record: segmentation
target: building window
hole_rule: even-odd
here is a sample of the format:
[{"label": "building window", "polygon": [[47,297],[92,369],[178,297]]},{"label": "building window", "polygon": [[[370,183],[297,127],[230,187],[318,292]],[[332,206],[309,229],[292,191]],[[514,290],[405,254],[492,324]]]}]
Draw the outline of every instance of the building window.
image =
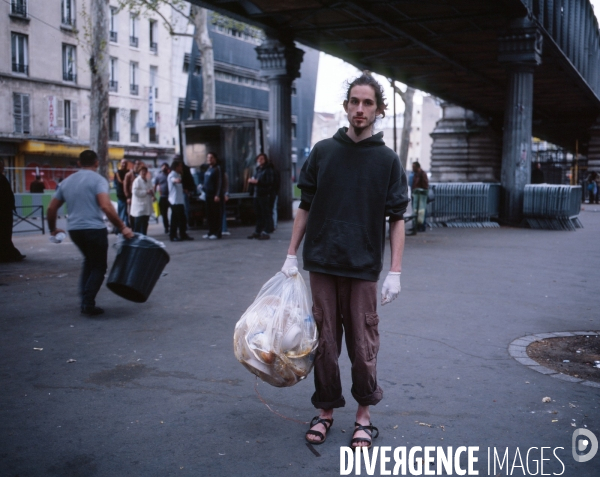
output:
[{"label": "building window", "polygon": [[213,17],[211,21],[213,24],[214,31],[257,45],[259,45],[265,40],[265,35],[263,31],[257,28],[246,25],[243,30],[239,30],[235,27],[229,26],[227,21],[222,22]]},{"label": "building window", "polygon": [[[191,54],[189,53],[185,53],[184,55],[183,72],[185,73],[189,73],[190,66],[191,60]],[[198,56],[196,58],[194,67],[193,72],[194,75],[200,75],[201,71],[201,58],[202,57]]]},{"label": "building window", "polygon": [[136,62],[130,62],[130,93],[133,95],[139,95],[138,72],[138,63]]},{"label": "building window", "polygon": [[215,71],[215,80],[230,83],[234,83],[239,84],[253,88],[265,90],[269,90],[268,82],[258,79],[247,76],[243,76],[230,73],[219,71]]},{"label": "building window", "polygon": [[185,98],[179,98],[178,103],[178,110],[176,122],[177,126],[184,118],[183,117],[185,105]]},{"label": "building window", "polygon": [[25,17],[27,16],[27,1],[25,0],[11,0],[11,14],[20,16]]},{"label": "building window", "polygon": [[154,123],[151,124],[149,128],[149,143],[157,144],[159,142],[158,139],[158,134],[157,127],[159,120],[159,114],[160,113],[156,112],[155,113]]},{"label": "building window", "polygon": [[117,26],[117,15],[118,9],[115,7],[110,7],[110,30],[109,35],[111,43],[112,42],[117,43],[118,39]]},{"label": "building window", "polygon": [[61,21],[63,25],[74,26],[75,22],[74,7],[74,0],[61,0]]},{"label": "building window", "polygon": [[198,101],[196,100],[191,100],[190,103],[190,107],[187,120],[192,120],[196,117],[196,113],[198,109]]},{"label": "building window", "polygon": [[158,39],[157,26],[157,22],[153,20],[149,20],[149,29],[150,47],[150,51],[154,53],[155,54],[157,54],[157,43]]},{"label": "building window", "polygon": [[29,94],[13,93],[13,108],[14,128],[14,132],[20,134],[31,134],[30,115],[30,109]]},{"label": "building window", "polygon": [[150,66],[150,87],[154,89],[153,90],[154,98],[157,99],[158,97],[158,67],[154,66]]},{"label": "building window", "polygon": [[118,83],[117,79],[118,75],[117,70],[118,63],[118,59],[114,57],[110,57],[109,72],[110,75],[109,80],[109,91],[114,92],[118,92]]},{"label": "building window", "polygon": [[131,15],[130,13],[130,46],[136,47],[136,49],[139,45],[138,28],[138,20],[139,22],[138,16],[132,13]]},{"label": "building window", "polygon": [[12,71],[18,73],[28,74],[28,53],[27,48],[28,44],[28,40],[26,35],[16,33],[12,33],[11,36],[12,64]]},{"label": "building window", "polygon": [[118,108],[109,108],[109,141],[119,141],[118,115]]},{"label": "building window", "polygon": [[296,140],[297,138],[297,125],[294,123],[292,123],[291,126],[291,132],[292,140]]},{"label": "building window", "polygon": [[131,110],[129,119],[130,121],[130,136],[131,134],[130,141],[134,143],[140,142],[139,141],[139,135],[137,123],[138,123],[138,111],[136,110]]},{"label": "building window", "polygon": [[63,44],[63,80],[71,82],[76,82],[76,47],[72,45]]},{"label": "building window", "polygon": [[78,133],[77,103],[73,102],[69,100],[64,100],[64,127],[65,135],[75,138],[77,137]]}]

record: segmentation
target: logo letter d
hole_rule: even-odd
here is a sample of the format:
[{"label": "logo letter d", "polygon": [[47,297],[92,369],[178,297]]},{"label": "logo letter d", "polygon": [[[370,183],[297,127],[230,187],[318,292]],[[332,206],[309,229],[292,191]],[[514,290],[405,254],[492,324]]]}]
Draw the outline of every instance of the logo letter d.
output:
[{"label": "logo letter d", "polygon": [[[575,430],[572,437],[572,454],[575,461],[581,463],[589,461],[595,456],[598,450],[598,441],[595,435],[589,430],[580,428]],[[579,455],[577,452],[577,437],[580,436],[585,437],[590,441],[586,442],[586,446],[584,447],[589,449],[587,453],[583,455]],[[587,448],[587,444],[591,444],[591,446]]]}]

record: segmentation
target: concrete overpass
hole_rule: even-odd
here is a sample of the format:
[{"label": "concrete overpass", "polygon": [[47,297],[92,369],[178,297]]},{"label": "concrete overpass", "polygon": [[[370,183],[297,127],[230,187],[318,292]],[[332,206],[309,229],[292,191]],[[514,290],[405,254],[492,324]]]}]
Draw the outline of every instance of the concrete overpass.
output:
[{"label": "concrete overpass", "polygon": [[[376,0],[370,1],[294,0],[191,0],[197,4],[263,28],[270,39],[261,52],[265,74],[274,87],[273,108],[280,110],[272,119],[285,123],[285,95],[290,94],[282,85],[293,79],[301,54],[293,46],[294,40],[343,59],[362,69],[368,69],[417,88],[476,112],[502,135],[501,181],[505,195],[503,216],[510,222],[519,221],[523,188],[530,178],[530,137],[534,135],[572,151],[587,154],[591,163],[600,162],[600,128],[597,121],[600,116],[600,39],[596,17],[588,0]],[[282,123],[280,134],[276,131],[271,139],[272,146],[283,157],[289,149],[285,144],[288,133]]]}]

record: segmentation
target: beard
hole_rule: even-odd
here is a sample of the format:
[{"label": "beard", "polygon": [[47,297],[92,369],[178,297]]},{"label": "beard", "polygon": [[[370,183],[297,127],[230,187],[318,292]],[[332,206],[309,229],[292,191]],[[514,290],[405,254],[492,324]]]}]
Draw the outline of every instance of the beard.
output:
[{"label": "beard", "polygon": [[376,120],[376,116],[370,120],[367,116],[361,116],[362,121],[356,123],[356,117],[350,120],[350,125],[354,131],[354,133],[358,136],[366,130],[371,130]]}]

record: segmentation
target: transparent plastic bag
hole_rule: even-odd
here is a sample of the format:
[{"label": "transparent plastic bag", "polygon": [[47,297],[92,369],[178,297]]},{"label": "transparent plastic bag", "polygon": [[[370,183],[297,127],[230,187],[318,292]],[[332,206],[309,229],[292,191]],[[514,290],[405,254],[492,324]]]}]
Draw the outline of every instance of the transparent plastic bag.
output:
[{"label": "transparent plastic bag", "polygon": [[278,387],[292,386],[307,376],[312,369],[318,341],[317,327],[309,306],[308,292],[302,276],[298,273],[288,278],[280,271],[264,285],[253,302],[237,323],[234,332],[234,352],[237,359],[252,373],[271,385]]}]

